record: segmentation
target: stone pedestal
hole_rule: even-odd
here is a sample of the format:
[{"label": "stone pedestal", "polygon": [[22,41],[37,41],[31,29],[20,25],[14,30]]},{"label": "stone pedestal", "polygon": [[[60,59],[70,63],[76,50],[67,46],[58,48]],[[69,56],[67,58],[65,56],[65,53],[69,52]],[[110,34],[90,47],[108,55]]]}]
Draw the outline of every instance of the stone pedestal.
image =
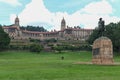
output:
[{"label": "stone pedestal", "polygon": [[105,37],[103,37],[103,36],[99,38],[94,41],[93,45],[92,58],[92,63],[95,64],[102,64],[105,65],[103,64],[108,65],[113,64],[113,48],[111,40],[109,38]]}]

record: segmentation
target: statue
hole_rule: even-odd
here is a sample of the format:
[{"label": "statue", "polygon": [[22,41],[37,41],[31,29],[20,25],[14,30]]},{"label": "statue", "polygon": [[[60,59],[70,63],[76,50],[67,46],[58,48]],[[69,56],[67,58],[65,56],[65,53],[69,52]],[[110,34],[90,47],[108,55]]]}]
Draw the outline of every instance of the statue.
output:
[{"label": "statue", "polygon": [[98,24],[98,35],[99,39],[98,37],[93,43],[92,50],[92,62],[93,64],[106,65],[113,65],[114,64],[113,57],[113,47],[112,42],[107,36],[106,38],[104,32],[105,34],[105,27],[104,23],[106,23],[101,19],[103,18],[100,18]]},{"label": "statue", "polygon": [[98,23],[99,33],[102,33],[102,36],[104,36],[103,32],[105,31],[105,24],[104,26],[105,22],[101,19],[103,18],[100,18]]}]

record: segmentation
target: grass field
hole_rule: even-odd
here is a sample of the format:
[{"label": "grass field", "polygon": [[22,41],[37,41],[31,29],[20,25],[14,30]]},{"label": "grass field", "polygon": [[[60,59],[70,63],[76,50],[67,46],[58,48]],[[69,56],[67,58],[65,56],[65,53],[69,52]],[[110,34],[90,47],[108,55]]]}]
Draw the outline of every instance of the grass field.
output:
[{"label": "grass field", "polygon": [[[28,52],[11,51],[9,52],[0,52],[0,80],[119,80],[120,78],[120,66],[104,66],[100,65],[80,64],[75,64],[73,63],[80,62],[90,62],[91,60],[91,53],[89,52],[65,52],[60,54],[50,53],[46,53],[36,54]],[[120,62],[120,56],[115,56],[114,58],[116,62]],[[66,58],[63,60],[61,60],[61,56],[63,56]]]}]

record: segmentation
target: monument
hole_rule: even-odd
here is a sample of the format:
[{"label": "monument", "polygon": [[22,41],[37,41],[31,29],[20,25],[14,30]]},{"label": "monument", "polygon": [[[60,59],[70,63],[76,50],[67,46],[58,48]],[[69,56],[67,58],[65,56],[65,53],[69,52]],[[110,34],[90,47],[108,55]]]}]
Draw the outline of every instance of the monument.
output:
[{"label": "monument", "polygon": [[108,65],[112,65],[114,63],[113,60],[113,49],[112,42],[109,38],[105,37],[103,33],[105,31],[105,27],[104,22],[102,19],[103,18],[100,18],[98,24],[98,29],[101,29],[98,31],[101,31],[102,33],[101,37],[100,37],[94,41],[93,45],[92,56],[92,63],[95,64]]}]

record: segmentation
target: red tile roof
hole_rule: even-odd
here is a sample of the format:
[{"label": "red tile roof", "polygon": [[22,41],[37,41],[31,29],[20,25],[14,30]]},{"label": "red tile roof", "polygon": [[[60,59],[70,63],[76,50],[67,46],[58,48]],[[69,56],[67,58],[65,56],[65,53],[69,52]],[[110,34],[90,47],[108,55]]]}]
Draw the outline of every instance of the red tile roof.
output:
[{"label": "red tile roof", "polygon": [[39,34],[53,34],[58,32],[44,32],[32,31],[23,30],[22,32],[26,33]]},{"label": "red tile roof", "polygon": [[15,26],[4,26],[3,29],[17,29],[18,31],[19,27]]}]

